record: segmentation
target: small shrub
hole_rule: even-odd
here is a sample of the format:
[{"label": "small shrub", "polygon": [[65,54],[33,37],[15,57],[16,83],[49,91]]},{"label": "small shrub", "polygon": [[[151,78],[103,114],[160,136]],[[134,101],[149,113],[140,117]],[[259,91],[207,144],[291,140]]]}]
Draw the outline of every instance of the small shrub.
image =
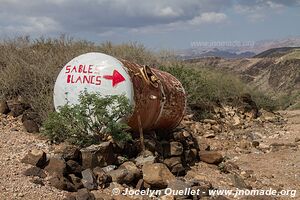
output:
[{"label": "small shrub", "polygon": [[125,96],[119,96],[115,95],[102,97],[99,93],[88,93],[85,91],[79,96],[79,104],[73,105],[65,105],[59,108],[59,112],[54,112],[50,114],[48,119],[44,122],[43,126],[44,128],[43,133],[55,142],[60,142],[67,141],[73,144],[81,146],[86,146],[97,143],[104,140],[110,134],[115,141],[126,141],[131,139],[130,134],[125,131],[129,129],[128,125],[121,121],[123,117],[128,115],[131,111],[131,107],[128,100]]}]

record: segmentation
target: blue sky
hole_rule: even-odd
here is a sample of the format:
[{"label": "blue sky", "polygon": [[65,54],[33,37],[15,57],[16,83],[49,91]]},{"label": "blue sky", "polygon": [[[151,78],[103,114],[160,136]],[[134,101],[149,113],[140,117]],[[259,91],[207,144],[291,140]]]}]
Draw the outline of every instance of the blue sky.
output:
[{"label": "blue sky", "polygon": [[274,39],[300,35],[300,0],[186,0],[154,0],[150,1],[132,0],[0,0],[0,38],[5,38],[28,34],[32,37],[47,36],[55,37],[63,34],[100,43],[109,40],[115,43],[134,41],[140,42],[153,49],[176,49],[189,48],[192,41],[256,41],[268,39]]}]

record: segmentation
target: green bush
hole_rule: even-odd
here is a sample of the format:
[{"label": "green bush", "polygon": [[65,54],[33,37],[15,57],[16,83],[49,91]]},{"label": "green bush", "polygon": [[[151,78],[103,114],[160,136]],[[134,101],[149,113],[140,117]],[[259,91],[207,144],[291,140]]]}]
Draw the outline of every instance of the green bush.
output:
[{"label": "green bush", "polygon": [[123,118],[129,115],[132,110],[128,100],[125,96],[119,96],[115,95],[102,97],[99,93],[88,93],[85,91],[79,96],[79,104],[71,105],[67,104],[59,108],[59,112],[54,112],[50,114],[48,119],[44,122],[43,126],[44,128],[43,133],[55,142],[61,142],[66,141],[72,144],[82,146],[86,146],[104,141],[110,134],[115,141],[126,141],[131,139],[131,135],[125,131],[129,129],[128,125],[123,122],[121,122]]}]

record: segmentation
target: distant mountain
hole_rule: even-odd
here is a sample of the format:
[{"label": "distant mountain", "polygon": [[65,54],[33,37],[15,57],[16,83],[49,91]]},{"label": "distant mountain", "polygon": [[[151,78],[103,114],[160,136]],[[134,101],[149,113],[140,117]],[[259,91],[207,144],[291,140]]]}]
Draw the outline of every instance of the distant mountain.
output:
[{"label": "distant mountain", "polygon": [[275,48],[264,51],[260,53],[253,57],[256,58],[265,58],[263,57],[274,58],[284,56],[284,55],[289,54],[293,52],[298,51],[300,50],[300,47],[282,47],[278,48]]},{"label": "distant mountain", "polygon": [[223,44],[227,44],[223,46],[216,42],[217,46],[213,46],[214,43],[210,44],[205,46],[203,42],[190,44],[194,47],[187,49],[181,50],[177,52],[178,57],[184,60],[189,59],[201,58],[208,57],[233,58],[249,58],[253,56],[269,49],[279,48],[286,47],[296,47],[300,46],[300,36],[296,36],[294,37],[290,37],[281,39],[273,40],[265,40],[254,42],[238,42],[236,41],[231,43],[229,42]]}]

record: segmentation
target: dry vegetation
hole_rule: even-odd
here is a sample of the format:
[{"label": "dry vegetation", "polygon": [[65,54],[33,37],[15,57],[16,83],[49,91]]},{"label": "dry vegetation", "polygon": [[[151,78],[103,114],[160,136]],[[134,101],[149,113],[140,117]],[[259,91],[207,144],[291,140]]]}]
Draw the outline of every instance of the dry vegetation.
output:
[{"label": "dry vegetation", "polygon": [[114,45],[110,42],[97,45],[93,43],[81,40],[76,40],[63,36],[57,39],[43,38],[32,40],[28,37],[17,38],[0,42],[0,94],[2,98],[11,99],[18,98],[31,106],[38,114],[42,120],[46,119],[49,113],[53,110],[52,94],[56,77],[63,66],[71,59],[81,54],[89,52],[102,52],[120,58],[126,59],[140,64],[155,65],[161,66],[164,70],[168,71],[177,77],[182,82],[188,93],[189,103],[204,103],[218,102],[234,98],[246,92],[251,93],[260,106],[274,108],[274,103],[270,98],[263,94],[252,90],[249,88],[237,78],[231,75],[206,69],[195,70],[180,62],[175,59],[168,58],[168,53],[161,54],[158,56],[141,45],[136,43]]}]

